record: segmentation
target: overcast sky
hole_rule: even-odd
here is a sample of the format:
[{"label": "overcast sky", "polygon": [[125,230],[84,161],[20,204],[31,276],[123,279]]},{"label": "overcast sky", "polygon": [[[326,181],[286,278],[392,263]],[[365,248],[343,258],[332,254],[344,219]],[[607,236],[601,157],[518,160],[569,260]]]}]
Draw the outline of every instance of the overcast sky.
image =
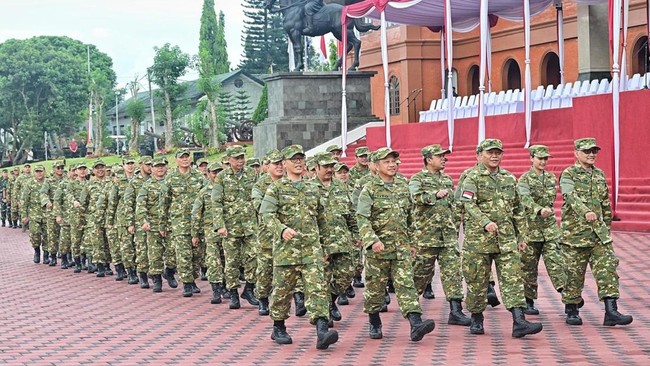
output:
[{"label": "overcast sky", "polygon": [[[92,43],[112,58],[119,86],[133,80],[135,74],[141,76],[146,75],[146,70],[153,62],[153,46],[161,46],[168,42],[179,47],[185,52],[191,55],[198,53],[198,44],[201,12],[203,0],[0,0],[0,43],[12,38],[25,39],[40,35],[65,35],[85,43]],[[228,52],[231,67],[236,67],[239,63],[242,51],[241,40],[244,16],[240,0],[215,0],[216,13],[223,9],[225,17]],[[197,76],[193,70],[181,79],[190,80]]]}]

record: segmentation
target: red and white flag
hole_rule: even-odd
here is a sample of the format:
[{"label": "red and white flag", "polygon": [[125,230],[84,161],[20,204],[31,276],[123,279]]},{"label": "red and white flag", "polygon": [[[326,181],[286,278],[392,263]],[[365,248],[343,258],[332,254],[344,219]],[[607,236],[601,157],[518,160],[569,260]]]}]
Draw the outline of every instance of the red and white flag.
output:
[{"label": "red and white flag", "polygon": [[321,62],[327,60],[328,58],[327,46],[325,38],[325,35],[324,35],[320,37],[320,50]]}]

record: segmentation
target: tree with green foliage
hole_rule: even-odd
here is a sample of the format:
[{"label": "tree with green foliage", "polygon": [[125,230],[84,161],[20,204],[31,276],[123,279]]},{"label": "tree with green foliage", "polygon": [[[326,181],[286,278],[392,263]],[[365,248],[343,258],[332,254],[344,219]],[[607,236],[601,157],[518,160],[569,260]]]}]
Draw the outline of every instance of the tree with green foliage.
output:
[{"label": "tree with green foliage", "polygon": [[204,0],[201,19],[198,60],[197,64],[199,73],[198,87],[206,96],[207,109],[210,117],[209,132],[209,145],[212,147],[218,147],[217,132],[217,127],[218,123],[216,110],[215,99],[219,92],[220,84],[214,80],[218,68],[223,67],[218,64],[218,60],[221,56],[221,52],[217,38],[217,34],[220,26],[217,20],[213,0]]},{"label": "tree with green foliage", "polygon": [[338,60],[338,49],[337,44],[333,38],[329,43],[328,46],[328,52],[329,70],[334,70],[334,68]]},{"label": "tree with green foliage", "polygon": [[177,46],[171,46],[168,42],[162,47],[154,47],[155,52],[154,63],[148,70],[149,76],[154,83],[161,88],[155,92],[163,98],[163,104],[165,111],[165,149],[168,150],[174,146],[173,135],[173,111],[177,105],[177,99],[181,96],[185,89],[185,85],[179,83],[178,79],[185,74],[190,63],[190,57]]},{"label": "tree with green foliage", "polygon": [[227,47],[227,43],[225,37],[225,16],[222,10],[219,14],[219,20],[216,35],[215,73],[218,75],[221,74],[230,72],[230,63],[228,59]]},{"label": "tree with green foliage", "polygon": [[133,81],[127,84],[131,94],[131,97],[125,109],[125,113],[131,118],[130,130],[129,151],[134,152],[139,150],[139,136],[140,124],[145,118],[145,105],[143,101],[138,98],[139,86],[138,77],[137,75]]},{"label": "tree with green foliage", "polygon": [[282,27],[282,17],[280,13],[269,13],[265,7],[264,0],[243,0],[244,14],[247,19],[244,22],[244,30],[242,35],[242,39],[244,50],[239,68],[249,73],[256,74],[261,74],[268,73],[272,67],[274,71],[288,71],[288,45],[287,37]]},{"label": "tree with green foliage", "polygon": [[258,124],[265,120],[268,116],[268,88],[265,82],[260,99],[253,114],[251,118],[256,124]]},{"label": "tree with green foliage", "polygon": [[249,107],[250,102],[250,98],[247,92],[243,90],[239,90],[234,97],[233,110],[233,119],[238,122],[241,123],[248,119],[249,115],[250,105]]}]

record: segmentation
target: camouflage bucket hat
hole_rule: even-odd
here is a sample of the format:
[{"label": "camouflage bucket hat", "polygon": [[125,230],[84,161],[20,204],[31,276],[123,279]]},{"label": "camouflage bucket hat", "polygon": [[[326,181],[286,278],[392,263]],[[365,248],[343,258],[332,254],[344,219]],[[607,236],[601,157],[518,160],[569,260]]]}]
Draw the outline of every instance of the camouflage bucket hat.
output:
[{"label": "camouflage bucket hat", "polygon": [[151,165],[152,163],[152,158],[149,156],[142,156],[139,160],[139,164]]},{"label": "camouflage bucket hat", "polygon": [[322,153],[317,155],[314,159],[315,161],[319,166],[332,165],[336,164],[337,162],[331,153]]},{"label": "camouflage bucket hat", "polygon": [[304,152],[303,148],[301,145],[295,144],[296,145],[291,145],[287,147],[285,147],[282,151],[282,155],[284,159],[290,159],[299,154],[305,155]]},{"label": "camouflage bucket hat", "polygon": [[447,149],[443,149],[440,144],[434,144],[424,147],[421,151],[422,155],[426,158],[435,155],[442,155],[452,153]]},{"label": "camouflage bucket hat", "polygon": [[342,148],[337,145],[331,145],[326,148],[326,152],[331,152],[329,153],[336,151],[342,151]]},{"label": "camouflage bucket hat", "polygon": [[99,167],[97,166],[102,166],[106,167],[106,165],[101,159],[97,159],[99,160],[94,161],[92,167],[93,169]]},{"label": "camouflage bucket hat", "polygon": [[392,155],[396,158],[398,158],[400,154],[396,151],[388,147],[384,147],[375,151],[372,156],[372,160],[376,162],[377,161],[384,159],[390,155]]},{"label": "camouflage bucket hat", "polygon": [[533,145],[529,147],[529,151],[531,156],[541,158],[549,157],[553,156],[549,153],[548,147],[544,145]]},{"label": "camouflage bucket hat", "polygon": [[152,166],[162,166],[167,165],[167,161],[166,160],[164,157],[157,157],[152,160]]},{"label": "camouflage bucket hat", "polygon": [[477,152],[487,151],[497,149],[503,151],[503,145],[500,139],[485,139],[479,144],[477,148]]},{"label": "camouflage bucket hat", "polygon": [[35,172],[40,171],[45,171],[45,169],[43,165],[36,165],[34,169]]},{"label": "camouflage bucket hat", "polygon": [[218,162],[213,162],[208,165],[208,171],[215,172],[213,171],[218,171],[216,172],[223,170],[223,169],[222,165]]},{"label": "camouflage bucket hat", "polygon": [[371,153],[370,152],[369,148],[364,146],[365,147],[359,147],[355,149],[355,155],[356,157],[367,156]]},{"label": "camouflage bucket hat", "polygon": [[185,155],[191,156],[189,149],[180,149],[176,152],[175,157],[178,158],[179,158]]},{"label": "camouflage bucket hat", "polygon": [[132,156],[125,156],[122,161],[123,164],[128,164],[132,163],[135,164],[136,162],[136,158]]},{"label": "camouflage bucket hat", "polygon": [[229,157],[238,157],[246,154],[246,150],[243,146],[239,145],[233,145],[226,148],[226,156]]},{"label": "camouflage bucket hat", "polygon": [[247,166],[252,167],[256,165],[259,166],[261,165],[259,159],[255,158],[252,158],[247,161]]},{"label": "camouflage bucket hat", "polygon": [[209,163],[205,158],[201,158],[197,160],[196,165],[199,166],[203,164],[204,164],[208,165]]},{"label": "camouflage bucket hat", "polygon": [[283,159],[283,157],[280,151],[276,149],[273,149],[275,150],[271,150],[267,155],[267,158],[266,158],[269,162],[270,163],[277,163],[282,161]]},{"label": "camouflage bucket hat", "polygon": [[337,163],[336,165],[335,163],[334,170],[335,172],[339,172],[340,170],[344,168],[349,171],[349,167],[344,163]]},{"label": "camouflage bucket hat", "polygon": [[582,138],[574,141],[574,145],[576,150],[587,150],[593,148],[601,149],[601,147],[596,144],[596,139],[594,138]]}]

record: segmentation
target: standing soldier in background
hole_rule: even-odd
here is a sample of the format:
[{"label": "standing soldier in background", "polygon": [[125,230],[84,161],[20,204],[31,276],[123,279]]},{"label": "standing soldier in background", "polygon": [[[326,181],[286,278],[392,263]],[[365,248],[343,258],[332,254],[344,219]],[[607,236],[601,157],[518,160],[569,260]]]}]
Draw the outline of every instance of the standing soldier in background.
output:
[{"label": "standing soldier in background", "polygon": [[115,260],[115,255],[113,255],[116,272],[116,281],[122,281],[126,276],[127,268],[128,270],[128,283],[133,284],[137,283],[137,278],[135,275],[135,253],[133,241],[133,219],[129,220],[129,214],[132,214],[132,209],[128,208],[124,196],[130,181],[133,179],[135,168],[135,160],[130,157],[123,157],[122,166],[116,167],[114,172],[115,176],[108,198],[108,212],[106,226],[115,232],[113,246],[120,252],[120,261]]},{"label": "standing soldier in background", "polygon": [[161,222],[159,230],[161,236],[166,239],[166,244],[174,246],[176,253],[179,277],[184,286],[182,297],[190,297],[195,293],[200,293],[200,289],[196,286],[195,280],[198,276],[198,268],[200,260],[198,245],[193,245],[191,237],[191,212],[193,203],[203,186],[205,179],[201,173],[191,167],[192,160],[189,149],[180,149],[176,153],[177,168],[167,174],[160,189],[159,214]]},{"label": "standing soldier in background", "polygon": [[[149,271],[149,266],[147,242],[146,237],[147,233],[135,224],[135,219],[136,199],[139,191],[143,184],[149,180],[152,172],[152,158],[149,156],[142,156],[139,160],[140,169],[134,178],[130,180],[125,189],[123,200],[123,204],[126,215],[125,220],[128,225],[127,230],[133,237],[133,246],[127,248],[130,254],[134,247],[135,255],[132,269],[139,274],[140,287],[147,290],[149,286],[147,275]],[[129,283],[133,282],[132,275]],[[131,265],[130,261],[127,265]]]},{"label": "standing soldier in background", "polygon": [[594,138],[583,138],[574,141],[576,161],[575,165],[566,168],[561,175],[560,184],[564,200],[562,208],[562,220],[563,242],[562,249],[566,256],[568,277],[566,287],[562,293],[567,315],[566,323],[572,325],[582,325],[582,320],[577,313],[584,285],[586,268],[588,263],[597,283],[599,300],[605,303],[604,326],[629,325],[633,320],[632,316],[620,314],[617,309],[617,300],[620,296],[618,276],[616,269],[619,262],[614,251],[610,232],[612,217],[612,211],[606,179],[603,171],[594,166],[597,155],[601,149]]},{"label": "standing soldier in background", "polygon": [[53,211],[56,221],[60,226],[59,252],[61,253],[62,259],[61,268],[66,269],[73,266],[73,258],[71,254],[71,223],[74,214],[73,211],[72,202],[69,198],[70,196],[69,187],[70,183],[76,179],[76,166],[71,166],[67,175],[55,191],[53,202]]},{"label": "standing soldier in background", "polygon": [[566,271],[566,265],[563,254],[560,250],[561,233],[556,221],[553,208],[557,192],[557,180],[554,174],[545,170],[550,155],[547,147],[543,145],[534,145],[529,147],[532,165],[531,169],[525,173],[519,178],[517,188],[523,205],[525,209],[525,214],[528,221],[528,241],[526,250],[522,254],[522,262],[523,266],[525,295],[527,306],[523,312],[528,315],[539,315],[539,310],[535,308],[534,301],[537,297],[537,287],[538,268],[540,257],[543,255],[546,268],[554,288],[561,293],[565,287],[567,278]]},{"label": "standing soldier in background", "polygon": [[[342,148],[337,145],[331,145],[326,148],[326,152],[332,154],[334,160],[337,162],[340,160],[343,151]],[[314,161],[315,163],[315,158]]]},{"label": "standing soldier in background", "polygon": [[364,312],[369,314],[369,335],[371,339],[383,339],[382,325],[379,313],[385,303],[386,284],[390,276],[393,278],[400,309],[403,317],[408,319],[411,327],[410,339],[415,342],[419,341],[427,334],[434,330],[435,324],[433,320],[422,321],[421,316],[422,312],[413,280],[413,271],[411,263],[415,248],[410,248],[408,233],[411,222],[412,200],[406,181],[396,178],[397,168],[395,161],[400,155],[397,151],[384,147],[374,152],[372,157],[377,173],[363,188],[360,194],[357,209],[357,218],[363,246],[366,250],[365,272],[366,276],[366,290],[364,294]]},{"label": "standing soldier in background", "polygon": [[[7,196],[8,198],[7,188],[9,180],[7,170],[3,168],[2,173],[0,180],[0,219],[2,222],[2,227],[6,226],[7,215],[8,211]],[[11,220],[9,215],[9,225],[11,228]]]},{"label": "standing soldier in background", "polygon": [[[23,228],[23,233],[27,227],[23,224],[20,216],[20,212],[23,212],[20,206],[22,195],[22,187],[24,183],[32,178],[31,169],[31,165],[28,163],[23,166],[22,174],[18,175],[15,180],[12,189],[12,197],[15,196],[15,202],[12,198],[12,217],[14,221],[14,228]],[[44,264],[49,264],[49,258],[44,259]],[[13,210],[15,210],[15,216],[13,211]]]},{"label": "standing soldier in background", "polygon": [[169,243],[165,244],[164,238],[159,234],[163,230],[160,212],[160,192],[167,170],[167,161],[162,157],[158,157],[152,160],[152,173],[151,178],[143,182],[142,186],[139,190],[136,198],[135,221],[136,230],[141,230],[145,233],[148,263],[148,275],[153,279],[155,291],[156,283],[160,277],[164,277],[171,288],[177,288],[178,284],[174,276],[176,269],[176,255],[175,248]]},{"label": "standing soldier in background", "polygon": [[45,168],[41,165],[36,165],[34,177],[26,174],[23,176],[29,179],[24,179],[20,186],[21,190],[20,209],[21,220],[23,225],[31,224],[29,235],[30,242],[34,250],[34,263],[39,263],[41,251],[41,247],[43,247],[43,260],[45,265],[48,254],[46,247],[46,231],[44,205],[41,204],[41,190],[45,182]]},{"label": "standing soldier in background", "polygon": [[351,190],[353,186],[350,186],[349,167],[344,163],[338,163],[334,165],[334,177],[340,181],[344,183],[345,183],[349,190]]},{"label": "standing soldier in background", "polygon": [[122,166],[117,164],[111,168],[111,173],[106,175],[107,184],[104,188],[105,194],[100,196],[101,206],[105,207],[104,220],[104,224],[111,261],[115,265],[116,271],[116,281],[122,281],[125,277],[122,259],[121,246],[120,246],[118,230],[116,223],[119,214],[117,208],[117,198],[114,192],[119,192],[121,188],[126,180]]},{"label": "standing soldier in background", "polygon": [[355,149],[355,158],[356,162],[354,166],[350,169],[349,173],[350,177],[350,183],[353,187],[357,181],[361,178],[365,176],[370,174],[369,161],[369,148],[364,146],[365,147],[359,147]]},{"label": "standing soldier in background", "polygon": [[463,290],[462,285],[461,262],[458,246],[458,224],[460,220],[453,193],[453,179],[443,172],[447,160],[446,156],[450,151],[442,148],[438,143],[426,147],[421,150],[425,165],[423,170],[412,176],[408,184],[410,192],[415,202],[415,208],[413,212],[413,222],[411,228],[411,237],[417,248],[417,252],[414,263],[414,282],[418,293],[423,293],[428,284],[430,287],[435,267],[435,262],[438,261],[441,273],[440,277],[447,300],[450,304],[450,312],[447,324],[469,326],[470,320],[462,311]]},{"label": "standing soldier in background", "polygon": [[8,222],[7,227],[10,228],[14,228],[14,217],[18,215],[13,213],[12,200],[13,200],[12,195],[12,191],[15,180],[19,173],[19,170],[16,166],[8,175],[6,183],[5,191],[4,195],[5,199],[7,218]]},{"label": "standing soldier in background", "polygon": [[[85,209],[86,226],[84,239],[89,243],[89,250],[92,255],[92,259],[96,265],[97,269],[97,277],[104,277],[106,274],[106,269],[109,263],[110,255],[107,240],[105,226],[105,207],[101,207],[106,201],[105,195],[106,195],[105,189],[109,179],[105,179],[106,169],[106,165],[103,161],[98,159],[94,162],[92,167],[94,177],[85,185],[81,197],[80,203]],[[92,273],[93,268],[89,263],[88,268],[89,273]]]},{"label": "standing soldier in background", "polygon": [[[52,167],[53,170],[50,176],[46,178],[41,191],[41,203],[45,208],[45,220],[47,228],[47,241],[48,251],[50,255],[49,266],[56,266],[57,262],[57,253],[59,249],[60,227],[56,220],[56,216],[53,208],[55,192],[63,183],[65,183],[63,171],[65,165],[63,161],[55,161]],[[62,257],[62,266],[67,267],[67,257]]]},{"label": "standing soldier in background", "polygon": [[[370,179],[371,173],[369,158],[370,151],[369,148],[364,146],[365,147],[359,147],[355,149],[355,158],[356,162],[354,166],[349,169],[349,184],[353,189],[353,204],[356,208],[358,197],[364,184]],[[363,256],[362,258],[363,248],[356,253],[354,255],[357,260],[356,272],[353,281],[353,286],[357,288],[363,288],[364,284],[362,281],[361,276],[363,269]]]},{"label": "standing soldier in background", "polygon": [[212,193],[212,197],[214,212],[214,229],[222,237],[225,256],[225,277],[227,289],[230,293],[230,309],[238,309],[240,305],[238,290],[240,286],[239,277],[239,267],[243,265],[246,284],[241,296],[251,304],[258,307],[259,303],[254,294],[256,261],[255,212],[251,200],[252,188],[256,181],[257,175],[255,171],[245,165],[245,148],[238,145],[232,145],[225,150],[230,166],[217,175]]},{"label": "standing soldier in background", "polygon": [[83,163],[76,166],[76,179],[68,183],[67,189],[68,195],[64,200],[70,200],[72,208],[70,212],[71,236],[71,250],[75,263],[74,273],[80,273],[83,268],[86,265],[87,253],[84,249],[82,252],[82,242],[84,235],[84,228],[86,223],[85,216],[85,210],[81,203],[81,199],[85,184],[87,184],[86,177],[87,166]]}]

